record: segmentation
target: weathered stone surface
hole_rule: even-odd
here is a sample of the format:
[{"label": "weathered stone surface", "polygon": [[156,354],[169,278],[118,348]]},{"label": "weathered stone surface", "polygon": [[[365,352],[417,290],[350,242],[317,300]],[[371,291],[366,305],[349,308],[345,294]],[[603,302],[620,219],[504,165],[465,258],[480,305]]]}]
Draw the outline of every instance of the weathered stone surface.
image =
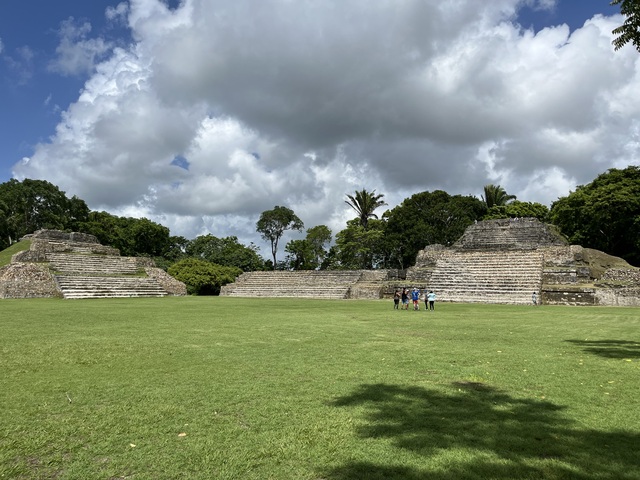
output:
[{"label": "weathered stone surface", "polygon": [[20,298],[61,296],[65,298],[151,297],[186,294],[186,286],[155,267],[153,260],[145,257],[121,257],[117,249],[99,244],[94,236],[74,232],[70,233],[53,230],[41,230],[28,237],[30,241],[30,250],[16,253],[12,258],[12,263],[3,269],[0,284],[0,298]]},{"label": "weathered stone surface", "polygon": [[500,219],[478,222],[468,227],[462,237],[452,246],[457,249],[478,250],[521,250],[536,249],[553,246],[561,246],[568,245],[568,241],[562,236],[554,226],[545,224],[534,218],[523,218],[519,219]]},{"label": "weathered stone surface", "polygon": [[98,240],[94,235],[77,232],[64,232],[59,230],[47,229],[43,229],[37,231],[30,235],[27,235],[23,238],[48,240],[53,241],[58,241],[78,243],[88,243],[99,244]]},{"label": "weathered stone surface", "polygon": [[158,283],[171,295],[178,296],[183,296],[187,295],[187,289],[184,283],[175,279],[163,270],[159,268],[151,267],[146,267],[145,271],[149,277],[155,278]]},{"label": "weathered stone surface", "polygon": [[0,298],[37,298],[56,297],[61,295],[57,287],[53,276],[46,265],[34,263],[13,263],[0,268]]}]

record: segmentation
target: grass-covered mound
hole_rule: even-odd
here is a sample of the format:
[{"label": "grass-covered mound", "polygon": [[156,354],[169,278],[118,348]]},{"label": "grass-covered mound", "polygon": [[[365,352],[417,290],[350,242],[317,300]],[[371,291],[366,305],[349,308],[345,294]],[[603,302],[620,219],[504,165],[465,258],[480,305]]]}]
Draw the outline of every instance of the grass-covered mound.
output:
[{"label": "grass-covered mound", "polygon": [[0,251],[0,267],[7,265],[11,262],[11,257],[15,254],[19,252],[29,250],[31,244],[31,240],[22,240],[12,245],[4,250]]},{"label": "grass-covered mound", "polygon": [[172,297],[160,299],[58,300],[6,300],[1,303],[0,369],[3,378],[0,393],[0,478],[271,479],[580,479],[640,479],[637,447],[640,443],[638,380],[640,365],[640,309],[437,304],[435,312],[393,310],[391,301],[330,301],[217,297]]}]

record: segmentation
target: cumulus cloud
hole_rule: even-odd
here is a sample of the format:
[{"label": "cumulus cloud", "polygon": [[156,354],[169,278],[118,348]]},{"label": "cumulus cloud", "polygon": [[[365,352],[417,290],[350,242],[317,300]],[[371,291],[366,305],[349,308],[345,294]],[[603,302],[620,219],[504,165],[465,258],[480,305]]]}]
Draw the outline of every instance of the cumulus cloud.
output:
[{"label": "cumulus cloud", "polygon": [[69,17],[66,21],[61,22],[58,32],[60,42],[56,49],[56,58],[49,65],[49,70],[66,76],[77,75],[92,73],[95,65],[99,61],[103,59],[106,53],[110,52],[111,48],[110,44],[101,38],[88,38],[91,31],[91,24],[88,22],[82,22],[76,21],[73,17]]},{"label": "cumulus cloud", "polygon": [[565,24],[537,31],[522,29],[516,22],[519,7],[553,9],[554,0],[437,1],[373,2],[346,0],[325,2],[184,0],[173,10],[160,0],[133,0],[106,11],[107,19],[126,18],[134,42],[126,48],[114,48],[89,37],[90,27],[70,19],[62,27],[57,67],[61,72],[94,71],[77,100],[66,109],[51,141],[38,145],[34,154],[13,167],[16,177],[44,178],[87,201],[92,208],[146,216],[171,227],[173,233],[192,238],[199,233],[236,234],[246,241],[256,241],[255,222],[260,212],[279,204],[292,207],[308,227],[324,223],[337,232],[353,214],[344,203],[345,194],[364,187],[384,194],[390,208],[415,192],[442,189],[452,194],[480,194],[485,183],[498,183],[521,200],[548,204],[609,168],[637,163],[640,142],[640,60],[633,48],[613,52],[611,31],[622,18],[596,16],[572,33]]}]

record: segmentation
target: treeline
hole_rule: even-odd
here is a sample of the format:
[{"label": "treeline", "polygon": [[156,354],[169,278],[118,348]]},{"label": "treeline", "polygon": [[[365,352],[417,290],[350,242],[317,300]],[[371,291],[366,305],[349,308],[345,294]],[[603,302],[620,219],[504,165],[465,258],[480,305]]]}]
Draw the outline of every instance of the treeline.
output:
[{"label": "treeline", "polygon": [[[373,211],[386,205],[382,195],[364,190],[345,196],[345,202],[353,208],[357,216],[334,236],[328,226],[320,225],[304,230],[304,223],[288,208],[280,206],[262,213],[255,230],[272,245],[272,259],[263,259],[256,244],[242,245],[235,236],[220,238],[207,234],[193,239],[170,235],[168,228],[145,218],[128,218],[90,210],[82,199],[70,197],[47,181],[27,179],[21,182],[14,179],[0,185],[0,249],[4,249],[23,236],[43,228],[82,232],[95,235],[102,244],[118,248],[123,256],[151,256],[160,267],[175,272],[185,265],[192,274],[195,291],[215,293],[228,278],[234,278],[239,272],[272,269],[304,270],[309,269],[406,268],[414,264],[418,251],[431,244],[452,245],[474,221],[495,218],[534,217],[557,226],[571,243],[597,249],[624,259],[640,267],[640,167],[630,166],[624,169],[611,169],[552,204],[550,209],[541,204],[517,200],[498,185],[486,185],[483,197],[452,195],[440,190],[417,193],[378,217]],[[278,243],[284,231],[289,229],[307,232],[302,238],[290,241],[284,247],[284,259],[277,260]],[[221,280],[209,284],[202,280],[212,275]],[[211,264],[218,270],[212,273]]]}]

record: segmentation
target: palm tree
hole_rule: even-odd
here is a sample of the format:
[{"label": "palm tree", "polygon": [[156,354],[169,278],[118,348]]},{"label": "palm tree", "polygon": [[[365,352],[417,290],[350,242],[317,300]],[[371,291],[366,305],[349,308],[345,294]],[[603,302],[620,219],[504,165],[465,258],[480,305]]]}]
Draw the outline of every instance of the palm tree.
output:
[{"label": "palm tree", "polygon": [[503,206],[516,199],[516,195],[508,195],[503,187],[496,185],[490,184],[484,186],[484,195],[482,198],[488,208],[491,208],[493,206]]},{"label": "palm tree", "polygon": [[360,191],[356,191],[354,196],[348,194],[346,195],[349,200],[346,200],[345,203],[354,209],[358,215],[362,227],[367,228],[369,218],[378,218],[376,214],[373,213],[376,209],[387,204],[381,199],[385,196],[382,194],[375,195],[375,190],[368,192],[364,189]]}]

